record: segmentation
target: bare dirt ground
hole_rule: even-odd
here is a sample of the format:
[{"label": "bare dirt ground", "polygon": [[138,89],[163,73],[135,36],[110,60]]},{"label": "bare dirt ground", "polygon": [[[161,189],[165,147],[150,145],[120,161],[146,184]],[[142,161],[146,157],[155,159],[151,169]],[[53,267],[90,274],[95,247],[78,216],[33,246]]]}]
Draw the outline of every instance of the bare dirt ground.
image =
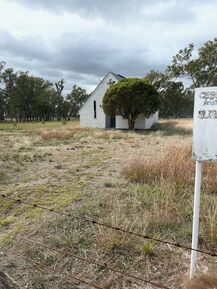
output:
[{"label": "bare dirt ground", "polygon": [[[148,162],[161,156],[171,143],[191,144],[192,120],[167,120],[162,122],[151,131],[135,132],[88,129],[80,129],[78,122],[59,123],[5,124],[0,124],[0,191],[9,197],[16,198],[57,210],[71,213],[78,217],[86,216],[127,229],[154,236],[190,244],[193,188],[184,189],[183,197],[168,192],[167,185],[149,185],[129,182],[123,178],[122,169],[133,159],[141,158]],[[21,288],[91,288],[81,283],[77,284],[46,270],[41,270],[36,266],[10,253],[11,249],[59,271],[71,274],[100,285],[104,288],[155,288],[154,286],[122,277],[97,266],[83,263],[70,257],[60,256],[48,249],[18,241],[19,237],[29,237],[55,248],[62,248],[73,253],[105,262],[123,271],[128,271],[171,288],[183,288],[182,282],[187,278],[190,253],[184,250],[144,240],[87,223],[59,215],[13,201],[1,198],[0,215],[0,237],[1,253],[0,264],[20,284]],[[199,254],[199,272],[216,264],[211,258]]]}]

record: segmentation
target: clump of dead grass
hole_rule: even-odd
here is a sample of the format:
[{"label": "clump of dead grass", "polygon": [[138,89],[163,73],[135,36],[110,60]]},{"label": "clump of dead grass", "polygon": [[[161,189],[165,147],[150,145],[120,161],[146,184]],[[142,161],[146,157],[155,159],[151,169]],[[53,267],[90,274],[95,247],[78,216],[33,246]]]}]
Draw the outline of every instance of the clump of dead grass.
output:
[{"label": "clump of dead grass", "polygon": [[59,140],[72,138],[74,136],[74,132],[67,130],[40,130],[38,133],[42,139],[46,141],[50,140],[55,139]]},{"label": "clump of dead grass", "polygon": [[[191,145],[181,145],[173,144],[168,146],[166,152],[159,158],[155,160],[146,160],[139,158],[133,160],[124,168],[122,172],[124,177],[128,180],[132,182],[138,182],[150,184],[158,183],[164,181],[172,184],[181,185],[193,185],[194,182],[195,164],[191,157]],[[205,163],[203,169],[203,179],[204,187],[208,187],[210,191],[214,193],[217,192],[217,165],[213,163]]]},{"label": "clump of dead grass", "polygon": [[189,282],[188,283],[186,286],[186,289],[216,289],[217,287],[217,273],[213,272],[209,273],[205,273],[198,276],[197,276]]},{"label": "clump of dead grass", "polygon": [[79,128],[68,128],[59,130],[61,129],[43,130],[38,130],[37,133],[42,139],[46,141],[51,140],[64,140],[72,138],[76,135],[83,134],[83,133],[87,133],[88,130],[87,129]]}]

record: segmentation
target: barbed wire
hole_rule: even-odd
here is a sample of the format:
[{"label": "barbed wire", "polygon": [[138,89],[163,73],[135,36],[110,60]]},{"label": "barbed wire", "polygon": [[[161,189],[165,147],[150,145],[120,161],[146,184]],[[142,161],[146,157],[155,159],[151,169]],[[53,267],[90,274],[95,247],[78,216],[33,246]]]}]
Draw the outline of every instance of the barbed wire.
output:
[{"label": "barbed wire", "polygon": [[135,232],[131,231],[115,226],[97,221],[88,217],[81,216],[79,217],[69,213],[67,213],[50,208],[49,208],[22,200],[19,198],[15,198],[9,197],[4,194],[3,193],[0,197],[15,201],[15,202],[20,203],[22,203],[31,206],[35,208],[38,208],[61,215],[75,218],[79,220],[83,220],[106,228],[114,230],[134,236],[136,236],[142,238],[146,240],[149,240],[161,243],[166,244],[187,250],[194,251],[214,257],[217,257],[217,254],[212,252],[205,251],[200,249],[195,249],[191,247],[175,242],[168,241],[161,239],[149,236],[150,235],[145,235]]},{"label": "barbed wire", "polygon": [[49,270],[62,276],[70,279],[77,283],[77,282],[85,284],[90,286],[94,288],[101,289],[107,289],[96,284],[94,284],[90,282],[80,278],[76,276],[72,276],[71,274],[64,273],[45,265],[40,262],[34,260],[20,253],[14,252],[13,250],[9,249],[7,250],[12,254],[28,261],[42,268],[48,269]]},{"label": "barbed wire", "polygon": [[[171,289],[170,288],[160,284],[154,282],[135,275],[128,272],[124,272],[118,269],[114,268],[110,266],[105,263],[102,263],[95,260],[78,256],[68,251],[55,248],[49,246],[41,243],[37,241],[27,238],[23,237],[20,236],[21,237],[17,238],[18,242],[20,239],[24,241],[24,242],[31,243],[38,246],[42,247],[61,254],[64,255],[70,256],[80,261],[95,265],[99,266],[115,273],[117,273],[123,276],[135,279],[135,280],[147,283],[159,288],[167,289]],[[11,235],[7,233],[7,235],[9,235],[10,236]]]}]

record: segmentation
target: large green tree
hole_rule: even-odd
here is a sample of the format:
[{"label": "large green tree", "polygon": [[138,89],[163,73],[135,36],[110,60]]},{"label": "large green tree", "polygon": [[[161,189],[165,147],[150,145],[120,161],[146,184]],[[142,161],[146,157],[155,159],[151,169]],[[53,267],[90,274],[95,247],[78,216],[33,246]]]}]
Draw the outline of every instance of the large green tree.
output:
[{"label": "large green tree", "polygon": [[[27,72],[21,72],[23,71],[16,72],[11,68],[5,69],[1,64],[0,79],[1,83],[0,84],[0,119],[7,118],[16,119],[16,121],[48,120],[54,119],[57,115],[57,111],[56,110],[60,102],[60,98],[57,91],[54,87],[52,83],[41,78],[32,76]],[[64,106],[64,109],[61,110],[65,117],[65,108],[64,100],[62,100],[60,106]]]},{"label": "large green tree", "polygon": [[184,87],[183,83],[179,81],[174,81],[165,73],[157,71],[151,70],[145,77],[155,88],[159,92],[160,105],[160,109],[159,109],[161,117],[191,117],[193,113],[193,95],[192,91]]},{"label": "large green tree", "polygon": [[158,94],[155,88],[147,81],[143,79],[133,78],[126,78],[113,85],[107,90],[103,99],[103,109],[106,115],[121,115],[123,118],[128,120],[129,129],[134,129],[135,121],[138,116],[142,114],[146,117],[148,117],[159,109],[159,99]]},{"label": "large green tree", "polygon": [[[198,49],[197,53],[195,53],[194,48],[194,44],[189,44],[186,48],[182,49],[174,56],[171,64],[168,68],[168,73],[173,77],[188,77],[191,81],[192,87],[209,86],[217,86],[217,38],[213,38],[215,39],[206,42],[203,46]],[[197,54],[197,56],[194,55]]]}]

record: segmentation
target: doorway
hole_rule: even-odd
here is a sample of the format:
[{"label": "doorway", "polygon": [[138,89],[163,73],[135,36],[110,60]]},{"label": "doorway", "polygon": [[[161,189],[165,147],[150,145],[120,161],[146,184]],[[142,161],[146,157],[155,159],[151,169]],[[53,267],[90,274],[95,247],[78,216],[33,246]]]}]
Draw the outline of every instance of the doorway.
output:
[{"label": "doorway", "polygon": [[116,128],[116,116],[111,116],[110,119],[110,128]]}]

